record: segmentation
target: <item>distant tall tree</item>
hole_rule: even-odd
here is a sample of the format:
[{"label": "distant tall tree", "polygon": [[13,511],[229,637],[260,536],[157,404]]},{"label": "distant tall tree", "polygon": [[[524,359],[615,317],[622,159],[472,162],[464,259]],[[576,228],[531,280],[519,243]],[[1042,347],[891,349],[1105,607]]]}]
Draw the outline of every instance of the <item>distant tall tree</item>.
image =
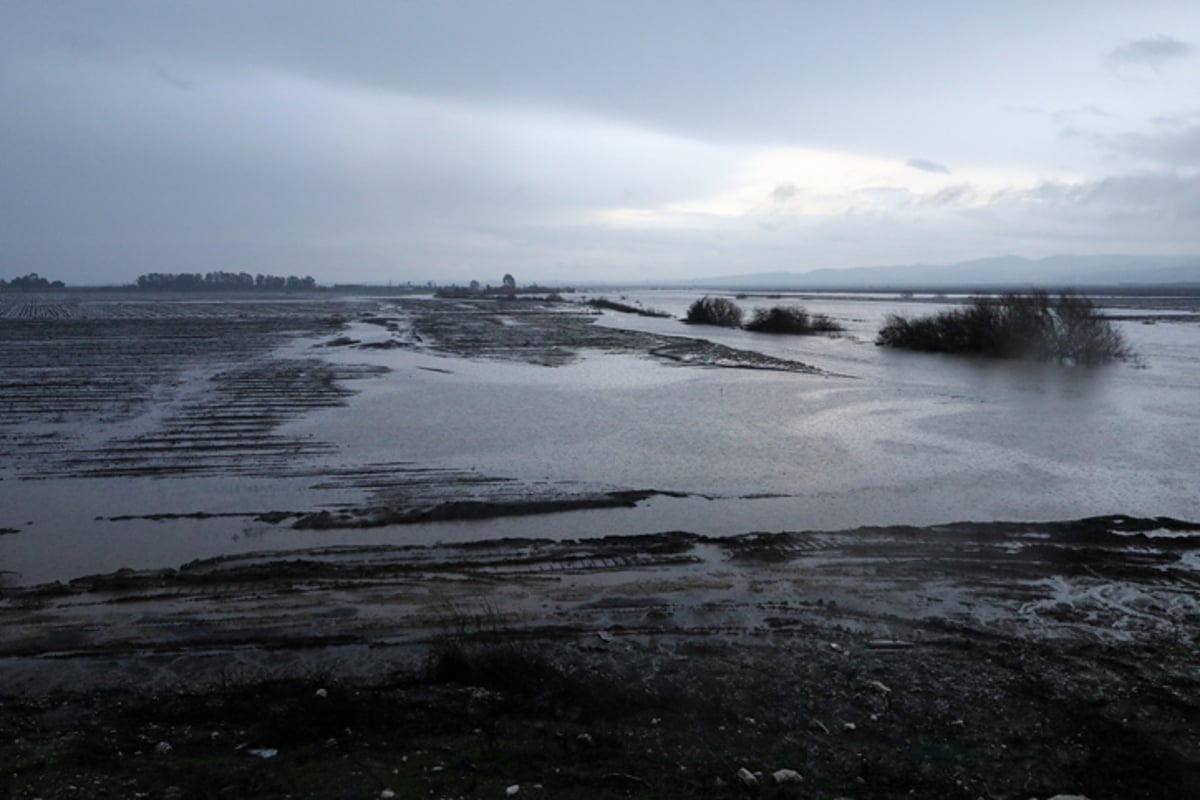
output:
[{"label": "distant tall tree", "polygon": [[503,277],[502,282],[503,288],[510,290],[515,290],[516,286],[515,278],[510,273],[506,273]]},{"label": "distant tall tree", "polygon": [[50,281],[49,279],[39,276],[36,272],[32,272],[27,275],[15,278],[10,282],[6,282],[0,281],[0,286],[5,286],[15,289],[32,289],[61,288],[65,285],[61,280]]}]

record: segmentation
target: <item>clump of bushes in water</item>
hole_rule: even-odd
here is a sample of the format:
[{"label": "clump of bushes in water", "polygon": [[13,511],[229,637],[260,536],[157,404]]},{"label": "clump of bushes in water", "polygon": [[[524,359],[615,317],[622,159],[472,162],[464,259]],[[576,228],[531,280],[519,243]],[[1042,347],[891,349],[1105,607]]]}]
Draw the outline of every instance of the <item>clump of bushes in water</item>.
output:
[{"label": "clump of bushes in water", "polygon": [[1120,332],[1107,320],[1097,314],[1094,304],[1086,298],[1064,293],[1053,299],[1045,291],[1027,294],[1008,294],[998,297],[973,297],[965,307],[941,312],[937,315],[911,319],[892,313],[878,334],[875,344],[922,351],[981,355],[1000,358],[1022,358],[1088,365],[1129,357],[1131,353]]},{"label": "clump of bushes in water", "polygon": [[758,308],[754,310],[751,320],[744,326],[746,330],[758,332],[784,334],[806,334],[844,331],[844,327],[825,314],[809,314],[803,307],[791,307],[777,306],[769,309]]},{"label": "clump of bushes in water", "polygon": [[743,312],[737,304],[725,298],[706,296],[695,301],[689,308],[684,321],[690,324],[703,324],[730,327],[743,327],[747,331],[786,334],[809,334],[842,331],[843,327],[825,314],[809,314],[804,308],[779,306],[768,309],[756,308],[749,322],[742,326]]},{"label": "clump of bushes in water", "polygon": [[689,324],[702,324],[736,328],[741,326],[743,315],[742,309],[733,302],[725,298],[705,296],[692,303],[687,312],[684,321]]}]

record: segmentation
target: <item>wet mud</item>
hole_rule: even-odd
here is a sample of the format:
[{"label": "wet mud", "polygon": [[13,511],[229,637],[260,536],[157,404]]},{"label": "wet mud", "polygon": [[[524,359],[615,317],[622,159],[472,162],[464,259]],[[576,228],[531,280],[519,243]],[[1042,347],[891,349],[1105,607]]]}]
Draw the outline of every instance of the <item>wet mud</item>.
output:
[{"label": "wet mud", "polygon": [[525,363],[554,366],[572,362],[585,350],[644,355],[684,365],[718,368],[757,369],[825,375],[822,370],[807,364],[722,345],[697,338],[631,331],[595,325],[596,313],[576,304],[523,300],[498,301],[490,300],[404,300],[399,307],[412,316],[413,327],[433,349],[459,356],[520,361]]},{"label": "wet mud", "polygon": [[[1195,653],[1200,622],[1200,524],[1176,520],[1106,517],[1056,523],[986,523],[744,535],[710,539],[682,532],[576,541],[504,540],[453,546],[343,547],[209,559],[171,570],[121,572],[5,592],[0,610],[1,718],[21,734],[0,753],[17,767],[9,786],[55,796],[51,774],[35,765],[59,759],[70,779],[177,789],[182,797],[263,780],[275,795],[320,796],[330,790],[308,766],[369,762],[387,766],[348,778],[362,793],[387,787],[484,798],[518,781],[541,785],[546,796],[745,796],[738,770],[762,774],[755,792],[780,797],[1031,797],[1073,792],[1092,797],[1185,797],[1200,778],[1200,678]],[[222,764],[222,785],[182,782],[183,771]],[[804,776],[797,789],[775,784],[771,774],[785,767]],[[279,761],[257,765],[245,749],[277,748]],[[117,760],[108,768],[80,758],[82,745]],[[151,704],[125,693],[136,683],[139,695],[165,698]]]}]

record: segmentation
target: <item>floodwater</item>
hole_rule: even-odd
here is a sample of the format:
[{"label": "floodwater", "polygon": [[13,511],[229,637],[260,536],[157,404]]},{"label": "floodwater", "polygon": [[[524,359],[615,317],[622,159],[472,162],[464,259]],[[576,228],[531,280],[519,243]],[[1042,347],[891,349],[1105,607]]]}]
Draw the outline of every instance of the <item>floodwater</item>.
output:
[{"label": "floodwater", "polygon": [[[1107,514],[1200,519],[1200,313],[1144,298],[1112,312],[1148,318],[1117,322],[1139,356],[1135,362],[1092,368],[977,360],[887,350],[873,345],[875,332],[888,312],[930,313],[941,306],[918,298],[808,295],[796,301],[847,326],[837,337],[780,337],[681,324],[677,318],[700,292],[625,292],[626,301],[673,312],[675,320],[605,312],[597,324],[673,336],[691,336],[816,366],[826,374],[682,366],[643,355],[587,351],[563,366],[456,357],[422,346],[373,351],[313,348],[316,338],[299,337],[277,346],[276,355],[390,369],[351,380],[345,406],[316,404],[279,425],[279,435],[324,446],[298,455],[307,473],[31,477],[17,452],[0,453],[0,530],[0,566],[9,582],[27,584],[129,568],[173,567],[198,557],[323,545],[460,541],[515,536],[563,538],[679,530],[703,534],[840,529],[876,524],[931,524],[968,520],[1060,520]],[[636,507],[354,530],[301,531],[253,518],[255,511],[314,509],[362,499],[362,489],[313,477],[325,471],[393,463],[509,479],[523,486],[664,492]],[[111,440],[119,428],[152,428],[163,411],[152,409],[131,421],[71,420],[82,436]],[[793,298],[738,299],[743,308],[787,303]],[[348,335],[368,337],[377,328],[352,321]]]}]

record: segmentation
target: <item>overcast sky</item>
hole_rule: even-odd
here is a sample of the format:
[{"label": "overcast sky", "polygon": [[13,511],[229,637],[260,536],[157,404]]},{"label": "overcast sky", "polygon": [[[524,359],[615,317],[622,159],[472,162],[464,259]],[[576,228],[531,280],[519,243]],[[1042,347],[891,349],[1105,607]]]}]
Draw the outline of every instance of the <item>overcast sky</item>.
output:
[{"label": "overcast sky", "polygon": [[34,271],[72,284],[128,282],[142,273],[216,270],[309,274],[321,281],[492,280],[509,271],[521,281],[700,277],[766,271],[950,261],[1004,254],[1200,254],[1200,2],[813,2],[683,1],[442,2],[265,0],[174,2],[0,1],[0,278]]}]

